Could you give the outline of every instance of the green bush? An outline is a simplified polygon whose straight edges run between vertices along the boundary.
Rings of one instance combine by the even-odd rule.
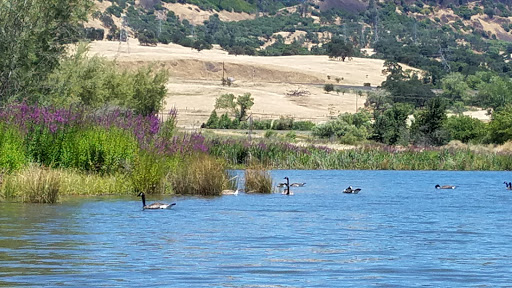
[[[163,100],[167,92],[165,85],[169,73],[165,70],[157,70],[150,66],[140,68],[135,71],[129,71],[119,72],[114,63],[98,56],[86,57],[87,47],[83,45],[79,45],[76,53],[62,60],[59,67],[49,76],[44,86],[49,87],[49,91],[40,99],[40,103],[61,107],[68,107],[72,105],[84,105],[95,108],[101,107],[107,104],[122,105],[134,110],[135,114],[141,114],[145,116],[158,111],[162,108]]]
[[[271,130],[266,130],[264,134],[264,137],[268,139],[274,137],[276,134],[276,132]]]
[[[162,194],[167,192],[166,181],[167,170],[166,159],[151,153],[142,151],[136,158],[130,175],[132,184],[136,192],[143,192],[147,194]]]
[[[118,128],[91,127],[87,129],[68,134],[66,139],[63,143],[60,164],[63,167],[72,167],[87,171],[91,171],[105,173],[113,173],[118,171],[122,168],[130,165],[133,161],[138,152],[138,145],[137,141],[132,133]]]
[[[452,116],[448,118],[444,124],[444,128],[448,131],[452,140],[459,140],[464,143],[474,142],[481,143],[486,134],[487,124],[478,119],[473,118],[469,116],[461,115],[463,116]]]
[[[345,136],[344,142],[351,143],[355,141],[365,141],[371,134],[371,129],[370,114],[365,111],[364,111],[353,114],[345,113],[338,116],[338,119],[322,124],[315,126],[312,131],[312,135],[322,138],[336,138],[340,139]]]
[[[33,127],[32,131],[26,135],[25,142],[27,148],[27,152],[31,161],[48,166],[59,165],[62,160],[63,146],[72,134],[75,133],[75,129],[68,128],[52,133],[49,128],[42,125],[38,125]]]
[[[334,85],[332,84],[325,84],[324,87],[324,91],[326,91],[328,93],[334,91]]]
[[[23,141],[23,138],[17,129],[4,124],[0,122],[0,171],[4,170],[8,172],[18,170],[24,166],[28,163],[28,157],[27,157]]]
[[[292,127],[293,130],[304,131],[311,131],[315,126],[315,124],[313,122],[309,121],[294,121]]]

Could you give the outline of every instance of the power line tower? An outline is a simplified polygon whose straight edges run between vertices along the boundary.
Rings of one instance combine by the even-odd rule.
[[[413,39],[415,46],[417,43],[417,22],[415,19],[413,29]]]
[[[364,34],[364,22],[361,23],[360,44],[360,48],[364,48],[365,47]]]
[[[160,36],[162,29],[162,20],[159,18],[157,18],[158,22],[158,32],[157,37],[161,37]]]
[[[122,20],[121,27],[119,35],[119,42],[117,54],[120,54],[122,51],[122,44],[125,43],[126,43],[127,49],[126,53],[127,52],[129,55],[130,51],[129,43],[128,39],[128,35],[126,27],[128,26],[128,22],[125,15],[123,15],[121,16]]]
[[[342,25],[343,29],[343,38],[346,43],[348,37],[347,32],[346,22],[345,21]]]
[[[445,48],[441,48],[441,46],[439,46],[439,52],[441,59],[442,63],[444,67],[447,72],[451,72],[451,68],[447,60],[447,57],[445,57],[445,52],[449,52],[449,49]]]
[[[375,34],[374,41],[375,43],[379,41],[379,16],[378,11],[379,10],[375,9],[375,14],[376,14],[375,18],[374,29]]]

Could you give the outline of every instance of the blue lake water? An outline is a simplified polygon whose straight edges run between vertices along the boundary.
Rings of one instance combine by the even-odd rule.
[[[373,287],[512,287],[512,191],[505,189],[504,180],[512,181],[512,172],[381,171],[336,171],[280,170],[271,172],[276,182],[282,182],[285,175],[293,182],[307,182],[305,187],[292,188],[294,196],[244,194],[211,198],[160,196],[148,196],[148,202],[159,200],[178,203],[171,210],[141,211],[140,197],[112,197],[74,198],[57,205],[0,203],[0,286],[99,287]],[[349,185],[363,189],[358,195],[340,193]],[[458,185],[455,190],[435,190],[435,184]]]

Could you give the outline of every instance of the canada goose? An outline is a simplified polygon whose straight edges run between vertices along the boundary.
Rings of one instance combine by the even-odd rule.
[[[353,189],[352,186],[350,186],[344,190],[343,193],[352,194],[358,194],[361,190],[361,188],[359,188]]]
[[[293,183],[289,185],[292,187],[302,187],[307,183],[303,182],[305,183]]]
[[[238,188],[235,190],[224,190],[220,193],[223,195],[237,195],[239,194],[239,190]]]
[[[286,183],[278,183],[278,185],[276,185],[276,187],[281,188],[286,186]]]
[[[137,195],[141,197],[143,206],[143,210],[146,209],[165,209],[171,206],[177,205],[174,203],[169,204],[156,202],[148,205],[146,205],[145,198],[145,193],[143,192],[141,192]]]
[[[505,180],[504,184],[506,185],[506,189],[508,190],[512,190],[512,182],[506,182]]]
[[[437,189],[454,189],[457,187],[455,186],[449,185],[445,185],[441,186],[438,184],[434,187]]]
[[[286,188],[285,189],[282,193],[284,195],[293,195],[293,191],[292,193],[290,190],[289,178],[288,177],[284,177],[285,180],[286,178],[286,182],[285,184]]]

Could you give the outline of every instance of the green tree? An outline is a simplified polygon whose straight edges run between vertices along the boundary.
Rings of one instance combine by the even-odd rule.
[[[0,102],[4,102],[14,98],[23,99],[32,99],[43,89],[42,85],[48,74],[52,72],[54,68],[58,66],[60,57],[65,53],[65,44],[75,41],[83,29],[79,25],[87,16],[93,2],[89,0],[5,0],[0,2]]]
[[[208,128],[214,129],[218,127],[219,119],[218,114],[217,116],[216,110],[213,110],[211,113],[211,114],[205,125],[207,129]]]
[[[479,91],[477,95],[477,100],[482,106],[498,110],[508,104],[512,104],[512,81],[508,77],[506,78],[497,76],[493,76],[488,83],[482,82],[479,86]]]
[[[395,103],[392,107],[386,110],[381,114],[376,117],[373,127],[374,134],[373,139],[379,142],[391,145],[400,144],[406,145],[409,140],[409,133],[407,125],[407,120],[413,109],[410,104],[399,103]]]
[[[368,111],[360,110],[362,111],[352,114],[348,113],[340,114],[337,119],[326,123],[315,126],[312,130],[312,135],[322,138],[337,138],[342,142],[348,144],[356,144],[354,143],[367,140],[371,133],[371,115]]]
[[[161,70],[155,71],[151,66],[139,68],[134,75],[133,82],[133,93],[130,99],[128,99],[128,106],[133,109],[137,114],[148,115],[159,111],[163,106],[163,101],[167,93],[167,89],[165,85],[169,76],[168,70]]]
[[[494,113],[493,113],[491,121],[489,124],[489,141],[492,143],[502,144],[512,139],[512,105],[508,104],[502,109]]]
[[[367,98],[365,103],[365,107],[370,107],[374,112],[375,119],[377,115],[388,109],[392,106],[392,100],[391,95],[388,91],[381,89],[378,90],[373,92],[370,92]]]
[[[45,84],[48,88],[47,95],[38,100],[44,104],[49,104],[64,107],[71,105],[85,105],[96,109],[107,104],[123,105],[141,114],[147,115],[158,111],[162,108],[163,100],[167,92],[165,85],[169,73],[165,70],[156,70],[149,66],[139,68],[135,71],[119,71],[113,62],[97,56],[86,57],[86,45],[79,45],[76,54],[63,58],[61,65],[50,74]]]
[[[389,75],[386,81],[383,82],[382,87],[389,91],[394,102],[408,103],[412,104],[416,107],[420,107],[424,105],[426,101],[427,101],[435,96],[430,87],[426,85],[420,80],[416,74],[409,78],[396,76],[396,77]]]
[[[411,133],[414,135],[415,143],[425,145],[433,145],[438,146],[446,144],[449,139],[447,132],[442,128],[447,117],[446,114],[446,102],[443,98],[435,97],[428,101],[423,110],[421,110],[415,115],[415,119],[411,126]]]
[[[461,100],[465,103],[470,103],[472,99],[471,99],[469,91],[469,86],[464,80],[464,75],[458,73],[453,73],[449,74],[442,79],[443,96],[452,100],[452,101]]]
[[[353,45],[349,42],[345,42],[342,38],[336,37],[334,37],[330,42],[326,44],[326,50],[328,54],[329,58],[341,58],[344,62],[347,57],[351,57],[354,55],[355,51]]]
[[[244,95],[240,95],[236,97],[232,94],[224,94],[220,96],[220,97],[216,99],[215,109],[227,109],[234,113],[236,120],[239,122],[245,121],[247,116],[248,112],[254,104],[254,99],[252,98],[250,93],[245,93]]]
[[[122,74],[117,71],[114,63],[98,56],[87,57],[87,46],[84,44],[79,44],[75,54],[63,58],[60,64],[48,77],[45,85],[49,87],[47,93],[38,101],[44,104],[65,107],[72,105],[84,105],[95,108],[111,103],[116,104],[126,101],[130,96],[132,92],[127,73]]]
[[[458,116],[452,116],[448,118],[444,124],[444,127],[449,134],[451,139],[460,141],[464,143],[468,143],[472,141],[477,143],[481,142],[486,134],[486,124],[480,120],[469,116],[463,115]]]

